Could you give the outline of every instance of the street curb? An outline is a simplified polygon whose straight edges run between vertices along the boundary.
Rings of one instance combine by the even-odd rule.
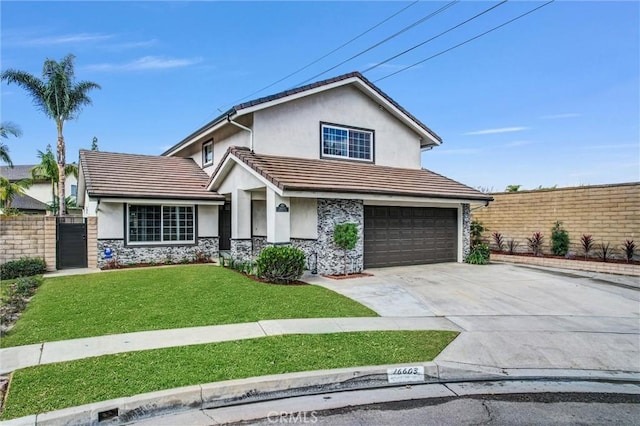
[[[521,380],[592,381],[631,383],[640,384],[640,373],[594,370],[536,369],[503,369],[446,362],[428,362],[424,363],[385,365],[302,372],[257,377],[196,385],[148,393],[89,404],[0,422],[1,426],[50,425],[118,425],[166,414],[196,409],[207,409],[330,392],[400,386],[459,382]],[[389,384],[387,369],[414,366],[424,367],[424,380]]]

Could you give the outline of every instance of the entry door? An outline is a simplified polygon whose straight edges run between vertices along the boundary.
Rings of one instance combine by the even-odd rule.
[[[230,202],[226,202],[220,209],[219,216],[219,250],[230,250],[231,230],[231,206]]]
[[[87,243],[86,239],[87,231],[86,223],[84,218],[67,217],[57,218],[57,269],[78,268],[87,268]]]

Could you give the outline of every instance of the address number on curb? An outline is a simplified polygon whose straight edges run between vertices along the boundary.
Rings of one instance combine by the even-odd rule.
[[[424,381],[424,366],[414,366],[412,367],[400,367],[387,369],[388,383],[399,383],[420,382]]]

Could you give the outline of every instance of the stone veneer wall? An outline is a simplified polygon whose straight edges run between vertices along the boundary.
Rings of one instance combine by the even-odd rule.
[[[252,238],[252,254],[254,258],[258,256],[261,252],[267,245],[266,237],[264,236],[255,236],[253,237]]]
[[[468,204],[462,204],[462,260],[464,261],[470,252],[470,224],[471,220],[470,205]]]
[[[519,242],[518,252],[529,252],[526,239],[539,230],[544,236],[543,252],[550,253],[551,229],[556,221],[560,221],[569,234],[571,252],[582,254],[580,239],[583,234],[592,235],[597,245],[610,243],[620,257],[621,253],[620,246],[626,239],[638,241],[640,237],[640,181],[635,183],[574,187],[507,193],[497,193],[491,194],[494,198],[487,208],[473,209],[473,219],[481,222],[488,230],[483,237],[495,248],[491,235],[492,232],[500,232],[506,240],[514,239]]]
[[[358,230],[358,241],[355,249],[347,251],[349,272],[361,272],[364,268],[364,209],[362,200],[318,199],[318,239],[317,243],[318,261],[318,274],[342,274],[344,270],[344,259],[342,250],[333,244],[333,234],[336,224],[345,223],[356,223]]]
[[[291,238],[291,246],[295,247],[301,250],[305,253],[306,265],[306,270],[313,270],[316,265],[317,240],[311,239],[301,239]]]
[[[113,253],[113,259],[122,265],[142,263],[178,263],[184,259],[193,260],[198,251],[211,258],[217,258],[219,251],[219,242],[217,237],[212,237],[208,238],[198,238],[197,245],[173,245],[151,246],[131,246],[125,247],[123,239],[114,240],[104,239],[97,240],[97,247],[98,267],[104,267],[108,262],[104,258],[104,249],[108,247],[112,249]]]
[[[253,258],[253,239],[231,239],[230,246],[230,254],[231,258],[242,262],[251,261]]]

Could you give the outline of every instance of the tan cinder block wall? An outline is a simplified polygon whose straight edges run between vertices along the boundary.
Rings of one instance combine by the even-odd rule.
[[[584,234],[592,235],[597,245],[609,243],[616,251],[617,256],[621,256],[621,246],[624,240],[631,239],[640,247],[640,182],[633,183],[563,188],[544,190],[492,194],[494,201],[487,207],[472,210],[472,219],[480,221],[489,230],[484,233],[485,239],[493,245],[492,232],[500,232],[506,240],[514,239],[520,243],[518,251],[529,251],[525,240],[538,230],[544,237],[543,251],[550,254],[551,238],[551,229],[556,221],[561,221],[570,238],[570,251],[581,254],[580,238]]]
[[[97,244],[97,217],[87,217],[87,266],[90,268],[97,268],[98,259]]]
[[[0,216],[0,264],[6,262],[24,257],[39,257],[44,259],[47,265],[47,269],[54,271],[56,268],[56,221],[55,217],[38,216]]]

